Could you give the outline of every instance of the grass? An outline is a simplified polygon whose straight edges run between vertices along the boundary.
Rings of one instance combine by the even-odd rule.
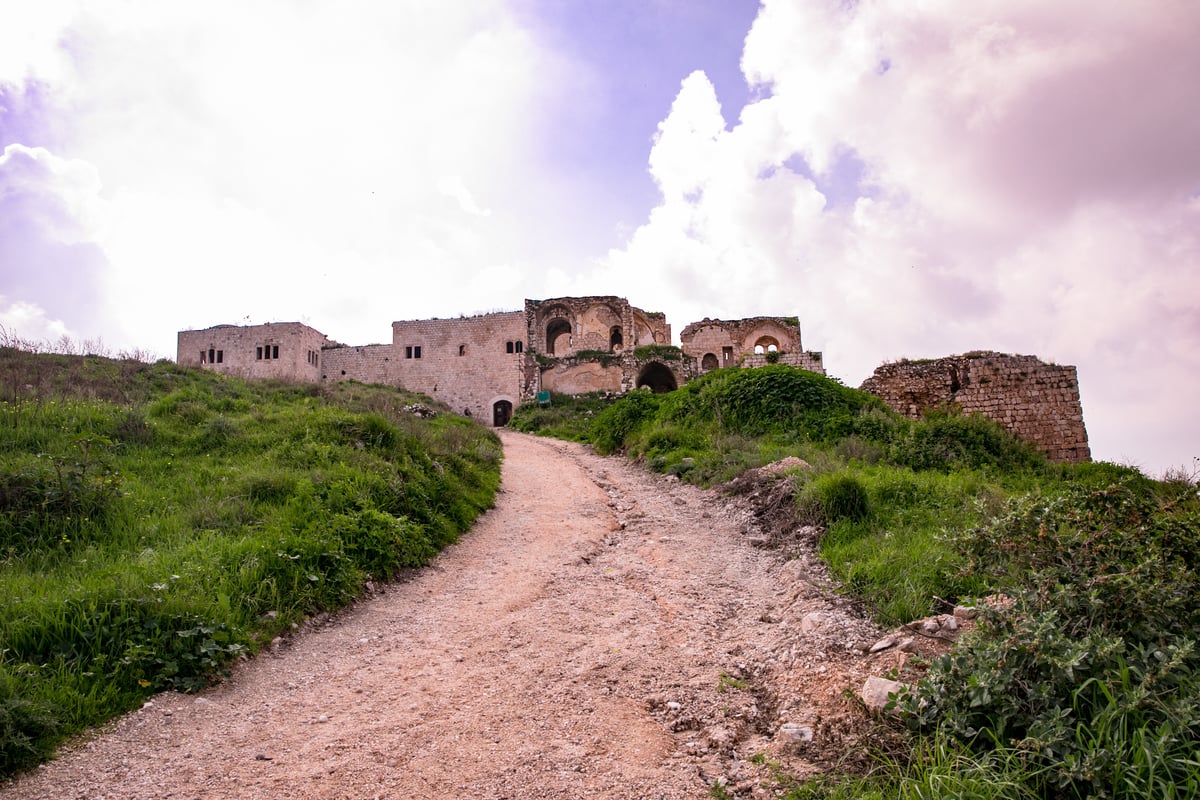
[[[913,422],[890,412],[876,399],[811,373],[779,365],[750,370],[716,370],[668,395],[636,392],[574,421],[559,418],[540,432],[566,431],[603,453],[621,452],[653,469],[704,486],[720,485],[749,468],[794,455],[809,465],[791,471],[799,520],[821,527],[820,553],[846,592],[855,594],[887,627],[945,610],[955,603],[1003,590],[1015,602],[1012,611],[985,614],[978,632],[933,664],[902,705],[904,747],[877,757],[870,771],[800,783],[779,774],[776,788],[789,798],[1200,798],[1200,499],[1194,474],[1154,482],[1133,469],[1110,464],[1053,464],[987,419],[942,411]],[[528,418],[526,430],[539,430],[539,420]]]
[[[379,386],[249,383],[162,362],[152,365],[90,357],[46,356],[3,348],[0,364],[0,775],[36,764],[67,736],[137,705],[158,689],[195,690],[217,679],[233,658],[253,652],[309,615],[342,607],[361,595],[368,580],[385,580],[426,563],[491,505],[498,485],[501,450],[495,434],[449,412],[425,420],[405,411],[414,401],[440,408],[426,398]]]

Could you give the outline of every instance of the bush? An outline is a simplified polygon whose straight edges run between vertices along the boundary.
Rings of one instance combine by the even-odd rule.
[[[915,730],[937,729],[980,751],[1005,748],[1019,755],[1049,797],[1170,797],[1183,786],[1190,797],[1200,790],[1200,765],[1194,757],[1200,742],[1200,661],[1195,644],[1200,633],[1199,528],[1192,501],[1171,506],[1124,483],[1098,490],[1079,488],[1052,499],[1034,495],[1012,501],[1005,514],[957,541],[970,557],[969,570],[985,577],[1012,596],[1012,608],[985,610],[977,633],[939,661],[903,702],[906,718]]]
[[[869,502],[867,489],[857,478],[847,474],[826,475],[817,480],[814,487],[825,519],[830,525],[842,521],[859,522],[865,520],[869,513]]]
[[[591,428],[590,442],[599,453],[606,455],[622,449],[629,435],[653,418],[659,406],[659,397],[647,390],[638,390],[629,393],[597,416]]]

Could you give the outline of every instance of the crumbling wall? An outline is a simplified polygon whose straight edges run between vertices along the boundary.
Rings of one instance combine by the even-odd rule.
[[[967,413],[977,412],[998,422],[1016,436],[1032,444],[1054,461],[1077,462],[1090,460],[1090,449],[1083,419],[1076,367],[1044,363],[1033,356],[1004,354],[993,352],[977,352],[933,360],[894,362],[881,366],[859,388],[878,396],[899,413],[916,419],[927,409],[955,405]]]
[[[701,374],[719,368],[763,366],[768,363],[782,363],[825,374],[821,353],[803,351],[799,321],[795,318],[773,317],[754,317],[736,320],[706,319],[687,325],[680,334],[681,347],[688,359],[695,362],[697,372]]]
[[[247,326],[219,325],[205,329],[180,331],[177,336],[177,363],[183,366],[201,367],[237,377],[260,379],[280,379],[313,382],[320,380],[322,348],[329,342],[324,334],[298,321]]]

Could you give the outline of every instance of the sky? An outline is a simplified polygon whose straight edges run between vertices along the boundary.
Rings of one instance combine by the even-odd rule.
[[[215,0],[203,4],[156,0],[0,0],[0,325],[9,336],[53,342],[63,337],[174,358],[176,331],[219,324],[301,320],[345,344],[389,342],[391,321],[520,309],[525,299],[610,293],[667,316],[675,332],[704,317],[799,316],[805,349],[822,351],[828,373],[855,387],[883,362],[993,349],[1076,366],[1093,456],[1152,472],[1195,465],[1200,452],[1200,53],[1200,4],[1192,0],[920,0]]]

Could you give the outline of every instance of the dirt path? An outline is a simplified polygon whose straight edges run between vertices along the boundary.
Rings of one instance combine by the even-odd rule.
[[[850,714],[842,693],[872,670],[860,652],[879,635],[827,591],[819,565],[803,556],[789,560],[749,545],[744,527],[751,515],[737,502],[592,454],[580,446],[506,432],[503,483],[496,507],[429,569],[242,666],[230,681],[199,696],[161,695],[60,759],[0,788],[1,798],[703,798],[718,777],[735,793],[767,797],[766,768],[749,760],[759,752],[802,772],[838,737]]]

